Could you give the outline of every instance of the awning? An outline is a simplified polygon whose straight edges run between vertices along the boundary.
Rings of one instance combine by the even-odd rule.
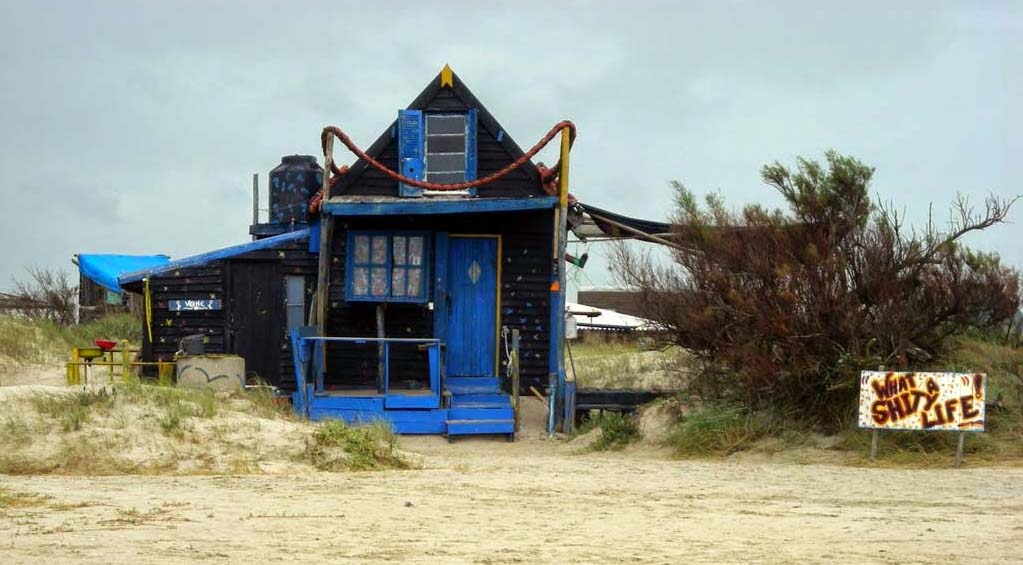
[[[663,243],[672,236],[672,229],[671,224],[635,218],[619,214],[588,204],[578,202],[569,209],[569,221],[573,234],[583,240],[594,238],[605,239],[641,239]]]
[[[120,292],[121,288],[117,279],[124,273],[166,265],[170,262],[169,257],[165,255],[128,255],[106,254],[79,254],[74,258],[82,275],[102,286],[114,292]]]
[[[216,260],[228,258],[252,251],[264,249],[270,249],[282,244],[295,241],[308,240],[310,236],[310,228],[305,228],[272,237],[245,243],[171,261],[166,261],[162,264],[149,266],[121,273],[117,280],[122,285],[138,282],[147,277],[176,269],[199,266],[204,265]]]

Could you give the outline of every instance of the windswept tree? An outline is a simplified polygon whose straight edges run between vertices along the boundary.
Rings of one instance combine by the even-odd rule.
[[[953,204],[947,229],[940,229],[931,221],[919,230],[906,227],[905,215],[871,201],[867,192],[874,169],[850,157],[828,152],[825,164],[800,158],[794,171],[776,162],[761,169],[763,180],[785,198],[787,210],[769,210],[755,204],[734,212],[715,194],[700,202],[683,184],[675,182],[672,263],[662,264],[626,245],[616,247],[615,270],[620,283],[639,289],[645,315],[669,327],[673,341],[693,352],[704,367],[693,383],[697,393],[760,407],[771,406],[798,411],[805,419],[826,426],[837,425],[854,405],[859,370],[879,367],[915,369],[933,365],[945,351],[951,337],[971,329],[994,327],[1014,316],[1020,305],[1019,272],[1001,264],[997,255],[973,251],[960,244],[965,235],[1003,223],[1016,200],[990,196],[978,211],[962,196]]]

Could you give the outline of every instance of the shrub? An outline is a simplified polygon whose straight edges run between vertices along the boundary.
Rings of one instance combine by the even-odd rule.
[[[621,283],[638,289],[642,314],[669,328],[673,341],[694,353],[704,365],[693,385],[700,396],[760,410],[771,406],[793,411],[795,417],[831,430],[841,427],[855,404],[858,371],[865,368],[914,369],[947,353],[952,337],[977,329],[1000,327],[1017,312],[1020,302],[1018,271],[1002,265],[997,255],[974,252],[961,245],[963,236],[1004,222],[1015,200],[989,197],[980,213],[963,197],[953,204],[949,229],[941,232],[931,221],[919,231],[905,227],[903,215],[871,202],[867,191],[874,170],[852,158],[828,152],[826,165],[800,158],[795,172],[777,163],[762,168],[762,179],[785,199],[788,210],[769,210],[753,204],[738,212],[727,210],[721,198],[711,194],[701,206],[692,192],[676,181],[676,209],[672,218],[672,264],[665,266],[623,244],[616,249],[616,273]]]
[[[757,442],[766,438],[778,438],[785,446],[801,442],[806,436],[792,417],[769,410],[753,411],[745,407],[725,405],[707,405],[683,417],[671,434],[669,442],[677,457],[711,455],[724,456],[751,448]]]
[[[317,427],[307,445],[305,454],[309,461],[317,468],[324,471],[398,469],[407,468],[411,465],[397,450],[395,435],[388,425],[382,422],[376,422],[358,427],[350,426],[339,420],[328,420]]]
[[[635,416],[611,412],[605,412],[588,418],[580,428],[580,433],[587,433],[595,428],[600,430],[599,436],[590,447],[594,451],[619,450],[640,439],[641,434],[637,420]]]

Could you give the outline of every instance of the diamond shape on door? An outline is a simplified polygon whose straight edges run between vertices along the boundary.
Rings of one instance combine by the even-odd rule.
[[[481,274],[481,269],[478,262],[475,260],[473,260],[468,269],[468,274],[471,280],[474,285],[476,284]]]

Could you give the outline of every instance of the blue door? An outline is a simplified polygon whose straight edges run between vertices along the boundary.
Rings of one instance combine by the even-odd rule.
[[[490,237],[466,237],[450,236],[449,243],[447,277],[447,320],[445,365],[447,377],[495,377],[497,334],[496,326],[497,274],[497,239]]]

